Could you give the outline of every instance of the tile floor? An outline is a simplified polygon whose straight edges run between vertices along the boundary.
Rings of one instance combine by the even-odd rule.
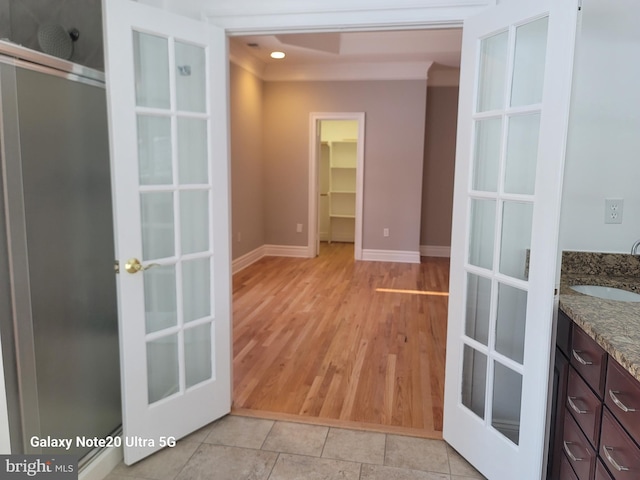
[[[467,480],[484,478],[443,441],[304,424],[243,417],[230,415],[205,427],[182,440],[173,448],[166,449],[130,467],[120,463],[105,480],[294,480]]]

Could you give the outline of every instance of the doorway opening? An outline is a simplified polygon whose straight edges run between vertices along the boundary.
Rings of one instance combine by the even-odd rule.
[[[354,260],[362,260],[362,232],[365,117],[364,113],[311,113],[310,118],[309,217],[309,246],[310,258],[320,255],[320,242],[325,241],[329,243],[336,241],[354,243]]]

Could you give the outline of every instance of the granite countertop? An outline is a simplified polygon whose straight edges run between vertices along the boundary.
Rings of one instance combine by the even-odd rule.
[[[629,255],[576,252],[563,252],[561,283],[559,300],[561,309],[578,325],[640,382],[640,303],[608,300],[581,294],[570,289],[570,285],[599,285],[620,288],[640,293],[640,258]]]

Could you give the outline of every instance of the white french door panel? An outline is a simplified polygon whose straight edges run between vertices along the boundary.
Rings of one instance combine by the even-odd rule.
[[[164,447],[169,437],[181,438],[231,411],[231,303],[228,124],[227,119],[227,41],[225,32],[216,27],[128,0],[103,1],[107,80],[117,257],[121,268],[117,280],[118,287],[123,423],[125,463],[131,464]]]
[[[551,0],[510,0],[464,22],[463,36],[453,216],[443,438],[490,480],[540,480],[543,476],[549,371],[561,196],[578,6],[578,0],[558,2]]]

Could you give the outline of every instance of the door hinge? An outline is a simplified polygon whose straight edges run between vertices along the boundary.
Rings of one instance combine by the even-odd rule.
[[[114,270],[116,274],[119,274],[120,272],[120,265],[118,260],[115,260],[114,263]]]

